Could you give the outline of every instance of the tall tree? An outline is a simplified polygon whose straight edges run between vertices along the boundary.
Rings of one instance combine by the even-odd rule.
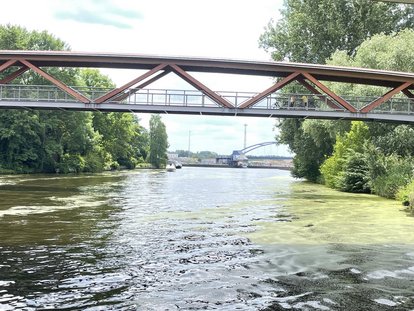
[[[143,161],[147,150],[146,133],[132,114],[112,113],[107,114],[83,112],[40,111],[6,110],[0,110],[0,169],[21,172],[68,172],[95,171],[122,166],[133,168],[139,161]],[[22,27],[8,25],[0,27],[0,49],[45,50],[69,50],[68,45],[61,40],[46,32],[29,31]],[[101,93],[115,86],[113,82],[97,70],[88,69],[56,68],[45,68],[48,73],[74,88],[81,88],[89,97],[100,96],[96,92],[96,88],[102,88]],[[42,85],[51,83],[29,70],[12,83]]]
[[[151,115],[149,126],[150,127],[149,132],[149,143],[150,147],[149,154],[149,161],[155,168],[160,168],[165,166],[167,162],[167,158],[168,138],[166,131],[166,126],[162,121],[160,115]]]
[[[409,125],[385,124],[370,122],[368,124],[370,136],[369,144],[364,147],[365,153],[359,156],[359,159],[366,158],[365,168],[361,171],[369,180],[371,191],[379,195],[391,198],[395,196],[398,190],[408,184],[410,180],[414,178],[413,174],[414,138],[414,127]],[[392,70],[407,71],[412,72],[414,68],[414,31],[407,29],[391,35],[379,34],[363,42],[357,49],[355,56],[351,57],[342,51],[335,52],[329,60],[329,64]],[[383,94],[388,90],[383,88],[369,88],[351,84],[347,85],[337,83],[329,86],[339,93],[346,93],[359,96],[373,95],[378,96]],[[348,168],[344,167],[341,174],[345,176]],[[343,190],[357,191],[355,188],[344,188]],[[407,109],[407,105],[401,108]],[[363,163],[359,166],[363,169]]]
[[[326,185],[330,187],[346,191],[359,192],[369,192],[367,173],[367,166],[363,157],[365,141],[369,139],[369,133],[368,126],[360,121],[353,121],[350,131],[342,135],[338,135],[334,148],[333,154],[325,160],[321,167],[321,171]]]
[[[120,166],[130,168],[134,168],[140,162],[145,161],[147,147],[147,143],[142,136],[145,136],[145,131],[139,124],[138,119],[131,113],[123,113],[115,112],[109,113],[95,112],[93,115],[93,128],[102,136],[102,145],[109,158],[109,167],[116,168]],[[102,89],[102,93],[114,88],[115,84],[106,76],[102,74],[96,69],[83,69],[80,73],[81,81],[87,89],[93,90]],[[89,96],[93,97],[101,95],[93,92],[89,92]]]
[[[295,62],[324,63],[327,58],[338,49],[344,50],[350,55],[354,54],[356,48],[365,40],[375,34],[382,33],[388,34],[414,25],[414,6],[366,0],[285,0],[284,7],[281,11],[281,19],[277,22],[271,21],[259,40],[260,46],[271,52],[273,60],[287,60]]]
[[[293,161],[294,167],[292,171],[292,176],[300,178],[305,178],[310,181],[316,182],[320,182],[320,166],[324,161],[332,152],[336,136],[345,132],[349,129],[350,123],[347,121],[323,121],[313,120],[287,119],[278,124],[279,133],[276,138],[280,143],[287,144],[291,151],[295,153]]]
[[[403,28],[412,26],[414,21],[413,6],[363,0],[286,0],[278,22],[271,21],[260,38],[259,43],[265,50],[270,51],[274,60],[286,60],[299,62],[324,63],[331,57],[330,64],[359,66],[359,63],[352,64],[350,60],[359,59],[357,51],[359,45],[367,39],[381,32],[386,34],[393,33]],[[335,136],[327,136],[326,143],[318,147],[317,138],[322,137],[326,131],[325,126],[315,126],[320,120],[312,125],[316,128],[305,135],[304,127],[310,122],[296,122],[292,120],[287,119],[279,121],[280,140],[288,144],[290,148],[296,155],[294,161],[294,174],[299,177],[304,177],[312,180],[319,179],[319,172],[317,168],[331,154],[337,133],[349,129],[349,122],[331,122],[329,132]],[[388,60],[388,64],[412,56],[411,42],[405,37],[405,44],[400,42],[405,56],[394,54],[394,61]],[[339,86],[328,86],[340,94],[347,94],[353,91],[353,86],[343,84]],[[378,39],[375,50],[380,51],[386,49],[391,45]],[[368,58],[368,53],[363,56],[363,63],[375,68],[374,61]],[[364,94],[378,94],[381,90],[369,88],[364,88]],[[383,130],[381,125],[370,126],[370,131]],[[337,55],[331,55],[337,50],[343,50]],[[298,91],[292,87],[293,92]]]
[[[3,150],[2,156],[6,156],[8,161],[3,162],[3,167],[17,171],[46,171],[51,172],[66,167],[70,170],[78,171],[80,167],[68,168],[65,161],[69,159],[72,164],[71,155],[85,155],[92,146],[93,132],[90,113],[83,113],[48,111],[33,111],[29,112],[16,110],[1,110],[0,118],[13,120],[12,124],[0,123],[1,131],[7,132],[14,128],[13,135],[2,135],[0,139],[0,149]],[[68,45],[61,40],[46,32],[29,31],[22,27],[8,25],[0,27],[0,49],[47,50],[68,50]],[[76,85],[78,81],[78,69],[71,69],[54,68],[46,71],[69,85]],[[26,84],[50,84],[46,80],[30,70],[16,79],[13,83]],[[14,151],[21,156],[12,157]],[[16,135],[21,135],[18,139]]]

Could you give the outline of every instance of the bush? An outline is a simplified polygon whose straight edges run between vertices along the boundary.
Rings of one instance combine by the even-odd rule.
[[[339,189],[347,192],[366,193],[370,193],[370,187],[367,163],[366,159],[363,154],[356,152],[351,152],[347,157],[345,162],[343,166],[343,170],[340,175],[339,182]]]
[[[369,137],[368,128],[363,122],[353,120],[350,131],[342,135],[337,136],[332,156],[328,157],[321,166],[320,170],[327,186],[335,189],[352,192],[369,192],[368,180],[365,176],[368,170],[366,161],[362,154],[366,140]]]
[[[94,173],[103,171],[105,167],[105,164],[102,158],[99,154],[94,153],[90,152],[85,157],[85,161],[86,163],[84,169],[85,172],[94,172]]]
[[[402,158],[395,155],[390,155],[392,156],[382,157],[383,173],[372,179],[371,183],[371,187],[374,193],[381,196],[394,199],[399,189],[405,187],[410,181],[412,177],[413,171],[413,163],[412,158]]]
[[[138,162],[134,157],[129,157],[131,158],[124,158],[118,159],[118,162],[121,167],[124,167],[128,169],[133,169],[137,166]]]
[[[60,173],[78,173],[83,171],[85,167],[85,160],[81,155],[77,154],[64,154],[58,166],[58,169]]]
[[[402,202],[403,205],[406,206],[414,207],[414,179],[412,179],[410,183],[405,186],[400,188],[397,193],[396,195],[396,199]]]

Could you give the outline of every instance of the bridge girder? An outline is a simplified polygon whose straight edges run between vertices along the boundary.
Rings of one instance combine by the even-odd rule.
[[[396,114],[374,113],[354,113],[338,111],[323,111],[301,110],[284,110],[262,109],[247,108],[242,110],[224,108],[222,107],[185,107],[184,111],[182,107],[171,106],[131,104],[121,104],[114,102],[98,104],[90,103],[85,104],[76,102],[66,102],[22,101],[16,102],[14,101],[0,100],[0,109],[53,110],[82,111],[117,112],[146,113],[171,114],[196,115],[213,116],[232,116],[255,117],[278,118],[318,119],[333,120],[351,120],[381,122],[404,123],[414,123],[414,114]]]

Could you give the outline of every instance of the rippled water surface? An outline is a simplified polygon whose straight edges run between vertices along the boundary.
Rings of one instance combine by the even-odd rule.
[[[292,179],[286,171],[252,169],[186,168],[172,173],[148,170],[76,176],[38,175],[0,176],[0,310],[267,310],[414,310],[414,218],[397,203],[372,196],[341,193]]]

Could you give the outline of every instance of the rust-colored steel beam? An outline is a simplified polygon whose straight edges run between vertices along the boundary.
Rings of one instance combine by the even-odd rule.
[[[111,99],[114,101],[121,101],[134,94],[140,90],[153,83],[171,72],[171,70],[167,69],[165,70],[154,77],[148,80],[137,86],[132,90],[127,91],[129,92],[123,93]]]
[[[1,65],[0,66],[0,73],[8,68],[12,66],[16,63],[17,63],[17,60],[15,59],[12,59],[8,60],[4,63]]]
[[[185,71],[178,66],[174,64],[170,64],[171,69],[179,76],[188,83],[203,93],[217,103],[225,107],[230,108],[234,108],[234,107],[231,102],[230,102],[221,96],[210,89],[202,83],[193,77]]]
[[[361,112],[366,113],[367,113],[374,109],[383,103],[388,100],[396,94],[411,86],[412,82],[406,82],[401,85],[389,91],[381,97],[377,99],[365,106],[361,109]]]
[[[19,69],[15,71],[9,75],[0,80],[0,84],[7,84],[9,83],[25,72],[29,70],[29,67],[25,66],[24,66]]]
[[[329,107],[336,109],[340,108],[341,110],[341,107],[340,107],[325,96],[314,87],[301,77],[300,77],[297,79],[299,83],[300,83],[305,87],[311,92],[317,96],[323,101],[326,101]]]
[[[401,91],[405,94],[405,95],[411,99],[414,99],[414,94],[407,89],[405,89]]]
[[[302,72],[303,76],[314,84],[320,89],[327,95],[329,96],[342,106],[342,107],[351,112],[357,112],[357,110],[352,105],[342,98],[333,92],[323,84],[310,74],[306,72]]]
[[[221,59],[186,57],[160,56],[132,54],[86,53],[67,51],[0,51],[0,65],[12,59],[25,59],[40,68],[49,67],[63,67],[102,68],[143,69],[149,70],[162,63],[168,63],[175,64],[187,72],[198,72],[221,73],[275,77],[285,77],[296,71],[305,71],[320,81],[329,81],[382,86],[394,88],[405,82],[410,81],[414,83],[414,73],[387,71],[362,68],[357,68],[312,64],[295,63],[283,62]],[[414,89],[414,84],[410,89]]]
[[[127,83],[122,86],[111,91],[94,100],[94,103],[102,103],[120,94],[127,89],[138,83],[143,80],[151,76],[159,71],[163,69],[168,65],[166,64],[159,64],[159,65],[140,76]]]
[[[282,88],[296,79],[300,74],[300,72],[295,72],[281,80],[276,83],[272,86],[260,93],[248,100],[243,103],[238,107],[240,108],[248,108],[252,106],[266,97],[273,93]]]
[[[65,92],[72,96],[79,101],[83,103],[90,103],[90,100],[86,97],[80,93],[76,91],[60,81],[53,77],[36,66],[32,64],[26,60],[22,59],[18,61],[52,83]]]

